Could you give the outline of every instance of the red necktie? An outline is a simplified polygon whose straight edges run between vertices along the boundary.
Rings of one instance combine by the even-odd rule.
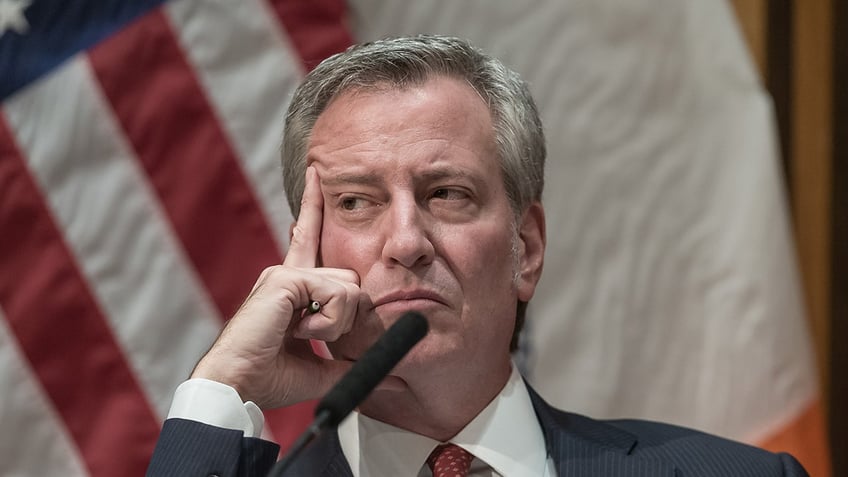
[[[432,471],[434,477],[467,477],[473,457],[469,452],[454,444],[443,444],[436,447],[427,459],[427,463]]]

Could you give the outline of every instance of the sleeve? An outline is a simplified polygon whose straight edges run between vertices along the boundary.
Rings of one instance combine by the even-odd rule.
[[[276,460],[279,450],[279,445],[253,437],[244,437],[243,431],[217,427],[195,421],[178,418],[172,418],[165,421],[146,475],[152,477],[180,476],[185,477],[195,476],[246,477],[264,477]]]
[[[175,393],[168,416],[159,437],[146,475],[150,477],[177,476],[227,476],[240,477],[265,476],[276,460],[279,450],[279,445],[254,437],[261,434],[263,423],[262,411],[252,402],[243,403],[237,392],[227,385],[203,379],[190,379],[179,386]]]

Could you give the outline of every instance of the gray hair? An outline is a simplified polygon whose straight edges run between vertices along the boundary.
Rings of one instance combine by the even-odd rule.
[[[487,104],[491,114],[505,189],[511,206],[517,218],[534,201],[541,200],[544,180],[545,140],[537,109],[526,84],[498,60],[484,53],[460,38],[423,35],[414,37],[386,39],[353,46],[325,60],[309,73],[295,92],[286,116],[282,152],[284,188],[293,217],[298,217],[305,184],[306,158],[312,130],[319,116],[335,98],[348,91],[392,87],[400,89],[421,84],[436,76],[446,76],[467,82]]]

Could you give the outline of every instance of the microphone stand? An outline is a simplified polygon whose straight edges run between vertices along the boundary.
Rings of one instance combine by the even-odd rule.
[[[316,416],[311,425],[298,438],[283,458],[274,464],[267,477],[280,477],[307,445],[315,439],[325,428],[337,426],[355,407],[359,405],[376,386],[395,366],[428,332],[428,323],[421,314],[413,311],[406,313],[397,320],[375,344],[370,347],[330,391],[324,397],[316,407]]]
[[[282,476],[285,471],[308,444],[310,443],[330,424],[331,412],[325,409],[319,412],[311,424],[298,438],[292,445],[283,458],[276,462],[269,472],[267,477],[277,477]]]

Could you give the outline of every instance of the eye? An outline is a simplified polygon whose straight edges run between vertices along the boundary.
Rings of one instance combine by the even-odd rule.
[[[468,198],[468,194],[463,190],[447,188],[438,188],[433,191],[432,196],[433,198],[443,200],[460,200]]]
[[[339,204],[340,208],[350,211],[358,209],[366,206],[368,202],[364,199],[359,197],[351,196],[340,197]]]

